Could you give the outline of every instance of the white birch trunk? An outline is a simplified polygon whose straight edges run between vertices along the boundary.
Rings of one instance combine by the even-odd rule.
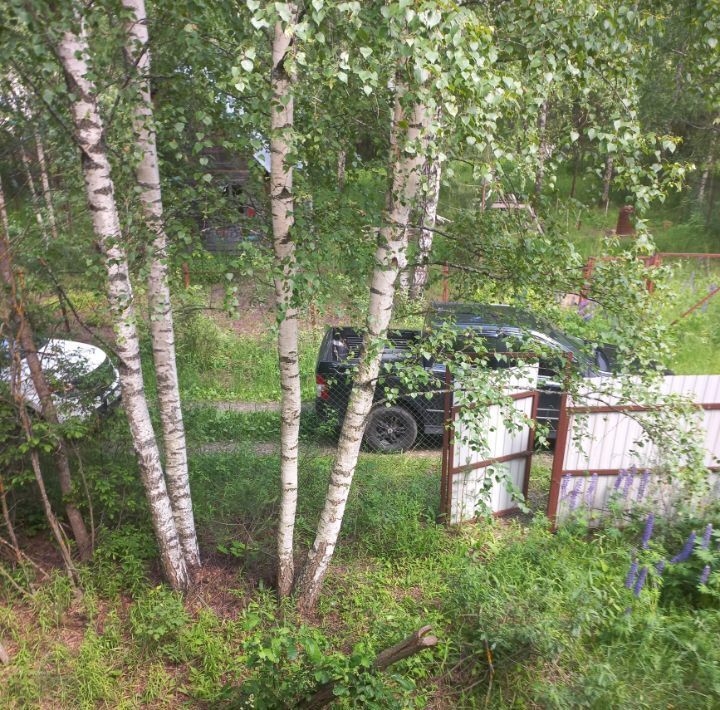
[[[21,142],[19,148],[21,159],[26,176],[27,183],[31,194],[31,200],[34,210],[35,216],[43,236],[46,247],[47,245],[47,235],[42,214],[38,206],[38,196],[32,172],[32,168],[28,156]]]
[[[708,157],[701,175],[698,192],[698,203],[701,209],[705,201],[708,182],[711,171],[714,169],[714,159],[716,136],[714,133],[711,138],[708,150]]]
[[[601,206],[603,207],[606,215],[609,207],[610,192],[612,180],[614,164],[614,159],[612,154],[608,154],[606,160],[605,171],[603,181],[603,191],[601,199]]]
[[[380,369],[383,344],[391,318],[396,283],[399,273],[406,265],[408,219],[418,193],[419,175],[423,163],[422,136],[426,111],[424,105],[416,104],[411,115],[406,118],[398,96],[396,95],[393,119],[393,133],[396,140],[391,140],[392,184],[384,226],[380,231],[375,257],[376,263],[371,283],[369,308],[364,346],[353,385],[338,444],[338,448],[324,505],[314,542],[298,583],[298,606],[306,612],[314,607],[336,545],[368,417],[372,407],[376,384]],[[414,144],[415,152],[404,152],[403,145]]]
[[[544,174],[545,162],[547,155],[547,143],[546,128],[548,112],[548,100],[546,99],[541,105],[538,117],[538,138],[539,142],[538,155],[538,161],[534,189],[534,194],[536,202],[540,198],[544,180]]]
[[[344,191],[346,176],[346,164],[347,154],[345,149],[340,149],[338,153],[337,162],[337,185],[340,192]]]
[[[150,325],[165,457],[165,473],[176,526],[186,563],[191,568],[200,567],[200,557],[193,512],[188,470],[186,439],[180,398],[175,349],[175,338],[168,277],[167,256],[167,238],[164,226],[160,178],[149,79],[150,63],[147,22],[144,0],[123,0],[124,7],[132,12],[135,19],[127,24],[127,51],[134,64],[140,80],[140,100],[136,102],[134,120],[136,143],[140,156],[136,169],[136,179],[139,187],[145,223],[153,239],[148,288],[150,315]]]
[[[428,191],[423,207],[423,212],[421,218],[421,227],[418,242],[418,263],[415,268],[410,295],[411,300],[422,298],[429,276],[429,260],[432,248],[434,231],[437,219],[437,212],[441,186],[441,179],[442,165],[438,156],[427,163]]]
[[[39,132],[35,128],[34,133],[34,138],[35,142],[41,181],[42,190],[48,221],[53,239],[57,241],[58,235],[57,224],[53,204],[48,172],[43,143]]]
[[[281,388],[281,499],[277,541],[278,567],[277,576],[278,592],[281,598],[290,594],[294,577],[294,532],[298,487],[298,447],[301,407],[301,392],[299,372],[297,307],[294,302],[295,281],[297,270],[295,246],[291,232],[294,221],[293,169],[288,157],[291,148],[294,118],[294,107],[292,86],[293,78],[286,69],[285,61],[292,49],[293,38],[277,22],[272,45],[271,154],[270,189],[276,276],[275,283],[276,307],[279,321],[278,348]],[[295,16],[296,9],[292,4],[289,11]]]
[[[103,250],[108,276],[108,297],[115,320],[116,340],[124,407],[127,415],[150,510],[163,568],[169,582],[176,590],[188,587],[188,572],[176,527],[145,395],[133,298],[126,253],[121,243],[121,232],[110,166],[104,140],[104,129],[97,105],[95,86],[89,78],[86,60],[88,45],[84,29],[77,34],[69,30],[63,34],[57,48],[68,88],[73,96],[71,108],[76,140],[80,150],[87,199],[95,233]]]

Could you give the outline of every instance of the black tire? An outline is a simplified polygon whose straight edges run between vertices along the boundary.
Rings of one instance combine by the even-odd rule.
[[[386,407],[382,406],[372,410],[365,434],[365,441],[370,449],[384,453],[398,452],[410,449],[415,443],[418,431],[416,420],[408,410],[397,406]]]

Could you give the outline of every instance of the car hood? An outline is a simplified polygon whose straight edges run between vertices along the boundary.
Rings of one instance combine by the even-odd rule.
[[[86,375],[92,372],[102,365],[107,359],[106,353],[96,346],[75,341],[52,339],[44,344],[38,351],[43,369],[46,375],[66,381],[76,383]]]

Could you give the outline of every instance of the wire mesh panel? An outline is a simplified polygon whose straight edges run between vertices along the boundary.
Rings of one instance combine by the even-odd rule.
[[[608,378],[595,378],[587,381],[576,396],[563,395],[548,509],[548,516],[558,524],[580,510],[590,515],[590,522],[598,522],[613,506],[627,512],[640,505],[669,515],[682,499],[683,504],[698,508],[720,495],[719,465],[720,461],[720,375],[700,375],[696,376],[665,376],[655,394],[658,404],[636,404],[624,398],[622,383]],[[702,448],[702,464],[707,470],[704,489],[690,486],[682,477],[673,475],[673,469],[692,464],[690,448],[679,454],[669,465],[665,451],[666,438],[691,440],[695,435]],[[655,424],[648,417],[658,415]]]
[[[449,425],[445,438],[443,468],[441,509],[448,523],[455,524],[474,519],[479,509],[486,509],[496,515],[508,514],[518,509],[518,495],[526,496],[534,441],[534,429],[531,424],[536,415],[538,398],[537,387],[538,365],[528,365],[488,374],[488,379],[496,379],[495,390],[507,402],[480,406],[473,402],[466,389],[466,383],[447,374],[447,416]]]

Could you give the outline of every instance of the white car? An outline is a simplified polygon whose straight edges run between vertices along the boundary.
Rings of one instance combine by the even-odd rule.
[[[108,410],[119,402],[121,393],[119,373],[105,352],[96,346],[69,340],[52,339],[38,342],[38,351],[44,374],[53,393],[53,399],[61,422],[74,417],[85,419],[97,413]],[[29,408],[39,412],[41,408],[39,398],[32,381],[27,362],[21,351],[20,389]],[[10,382],[9,354],[7,341],[0,339],[0,381]]]

